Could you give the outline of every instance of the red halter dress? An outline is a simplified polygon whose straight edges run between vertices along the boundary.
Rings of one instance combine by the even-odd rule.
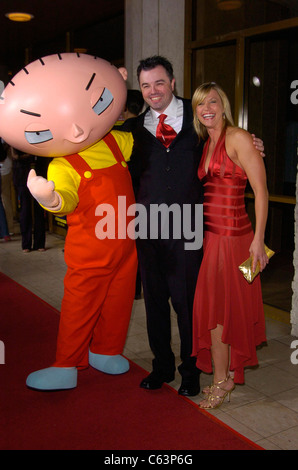
[[[217,144],[210,161],[207,174],[205,170],[205,164],[209,143],[206,143],[198,171],[198,175],[204,185],[204,255],[198,278],[194,302],[193,355],[197,357],[197,367],[207,373],[212,373],[211,346],[211,337],[210,330],[214,329],[219,324],[223,326],[222,342],[231,345],[230,370],[234,371],[234,379],[236,383],[244,383],[244,367],[258,364],[256,352],[256,346],[265,341],[265,324],[260,279],[259,275],[251,285],[245,280],[238,267],[243,261],[249,257],[249,248],[254,235],[245,207],[244,195],[247,179],[245,172],[230,159],[226,152],[225,145],[225,133],[223,133]]]

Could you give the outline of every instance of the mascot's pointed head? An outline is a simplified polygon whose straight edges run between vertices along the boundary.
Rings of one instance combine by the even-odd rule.
[[[118,69],[105,60],[84,54],[68,53],[47,56],[33,62],[21,70],[8,84],[0,96],[0,136],[10,145],[26,153],[34,155],[55,157],[77,153],[99,141],[111,129],[118,118],[126,102],[126,69]]]

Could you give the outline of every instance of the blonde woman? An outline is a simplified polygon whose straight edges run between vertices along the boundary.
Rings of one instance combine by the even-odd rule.
[[[253,144],[252,136],[244,130],[234,126],[229,101],[223,90],[214,82],[201,85],[194,93],[192,101],[194,117],[194,126],[199,138],[206,140],[198,172],[198,176],[204,185],[204,255],[198,278],[194,304],[193,355],[197,357],[197,367],[205,372],[214,374],[212,386],[205,388],[206,397],[199,403],[200,408],[210,409],[220,406],[226,397],[231,395],[235,383],[244,383],[244,367],[257,365],[256,346],[266,340],[264,316],[260,280],[259,275],[251,285],[244,279],[238,267],[248,256],[253,256],[253,270],[259,262],[261,272],[269,261],[264,248],[264,235],[267,217],[268,203],[268,196],[264,163],[262,157]],[[255,216],[256,222],[254,233],[245,208],[244,193],[248,179],[255,196]]]

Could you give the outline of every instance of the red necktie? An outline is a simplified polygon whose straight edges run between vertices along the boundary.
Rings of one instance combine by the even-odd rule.
[[[159,117],[159,123],[156,130],[156,138],[162,142],[165,147],[169,147],[169,146],[177,134],[174,129],[170,126],[164,123],[164,119],[165,120],[167,116],[165,114],[161,114]]]

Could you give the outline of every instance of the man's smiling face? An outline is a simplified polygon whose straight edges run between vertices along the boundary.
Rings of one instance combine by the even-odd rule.
[[[139,83],[142,94],[144,99],[149,106],[157,112],[161,113],[168,107],[172,100],[175,83],[175,79],[170,80],[164,67],[159,65],[151,70],[142,70],[139,77]]]

